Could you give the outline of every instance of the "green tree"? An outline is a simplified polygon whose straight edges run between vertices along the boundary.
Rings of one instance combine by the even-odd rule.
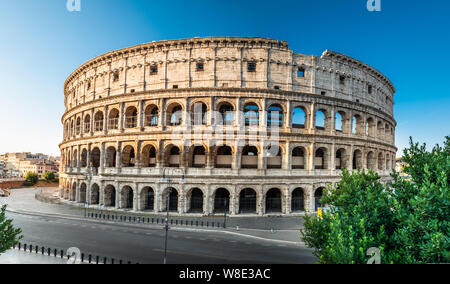
[[[55,181],[55,174],[52,172],[45,172],[43,175],[44,181],[45,179],[48,183],[49,182]]]
[[[6,219],[5,210],[6,212],[6,205],[5,205],[1,207],[0,216],[0,254],[4,253],[5,252],[14,246],[18,244],[19,240],[23,238],[21,235],[22,232],[20,228],[15,228],[12,224],[12,220],[8,219]]]
[[[409,164],[403,170],[411,176],[411,180],[403,180],[397,173],[392,173],[393,181],[385,185],[380,182],[380,177],[372,172],[359,171],[352,173],[344,170],[341,181],[325,190],[322,202],[329,205],[331,209],[320,218],[313,216],[305,216],[304,228],[301,232],[303,241],[314,250],[314,255],[318,257],[320,263],[366,263],[369,257],[365,254],[370,247],[380,248],[382,263],[439,263],[450,262],[449,246],[450,234],[449,174],[450,168],[450,138],[446,137],[445,147],[436,146],[431,152],[427,152],[425,145],[421,146],[411,140],[410,147],[404,151],[404,161]]]
[[[25,176],[25,179],[27,183],[31,185],[35,185],[38,181],[39,179],[38,175],[32,172],[28,172]]]

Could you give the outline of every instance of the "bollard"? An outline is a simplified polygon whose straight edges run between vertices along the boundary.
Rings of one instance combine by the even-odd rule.
[[[37,254],[39,250],[39,247],[37,245],[35,248],[35,253]]]
[[[45,252],[45,248],[43,246],[41,249],[41,253],[43,256]]]
[[[208,228],[209,226],[209,221],[206,222],[207,226]]]
[[[81,255],[81,262],[85,262],[84,261],[85,256],[83,252]]]
[[[107,265],[105,264],[107,264],[107,259],[108,258],[104,257],[103,264]]]
[[[27,251],[27,246],[28,245],[24,244],[24,251]]]
[[[47,253],[49,257],[51,254],[51,249],[49,247]]]
[[[201,222],[201,226],[203,227],[204,226],[204,222],[202,220]]]
[[[199,226],[199,222],[197,220],[196,222],[196,226]]]
[[[64,258],[64,252],[62,249],[60,252],[60,258]]]
[[[32,252],[33,248],[32,250],[33,246],[31,245],[29,247],[29,251]]]
[[[176,220],[176,225],[178,225],[178,220]]]
[[[123,264],[123,261],[121,260],[119,260],[119,264]]]
[[[183,220],[181,220],[181,227],[183,224]]]
[[[18,246],[19,251],[21,248],[21,243],[19,241]]]
[[[57,257],[57,249],[54,249],[54,257]]]
[[[88,263],[91,264],[92,260],[92,256],[93,255],[89,254],[88,259]]]
[[[114,264],[114,258],[111,259],[111,264]]]
[[[99,256],[96,256],[96,264],[99,264]]]

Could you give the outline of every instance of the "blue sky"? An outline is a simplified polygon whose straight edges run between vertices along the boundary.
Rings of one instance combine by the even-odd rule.
[[[58,145],[62,139],[62,128],[60,119],[64,111],[63,100],[63,84],[68,75],[80,65],[91,58],[111,50],[151,41],[199,36],[258,36],[286,40],[296,52],[320,56],[326,48],[349,55],[375,67],[391,79],[397,90],[395,97],[395,115],[398,122],[397,131],[397,145],[401,151],[408,143],[409,136],[430,146],[442,142],[445,136],[450,134],[450,56],[450,23],[448,14],[450,2],[440,0],[381,0],[382,12],[368,12],[366,8],[367,0],[325,0],[267,1],[239,0],[215,1],[185,0],[181,1],[125,0],[81,0],[82,12],[67,12],[65,0],[15,0],[2,2],[0,13],[0,32],[2,39],[0,46],[0,153],[16,151],[42,152],[59,155]]]

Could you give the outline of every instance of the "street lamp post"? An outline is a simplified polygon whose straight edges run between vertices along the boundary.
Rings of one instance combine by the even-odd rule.
[[[169,168],[164,168],[163,171],[163,175],[162,180],[163,182],[167,180],[168,186],[168,190],[166,204],[166,210],[165,239],[164,260],[164,264],[167,264],[167,252],[168,242],[169,222],[169,218],[170,200],[170,196],[172,192],[171,182],[172,182],[171,178],[166,178],[166,170]],[[184,182],[184,177],[185,175],[183,170],[181,169],[174,168],[171,170],[179,170],[183,173],[182,174],[181,182]]]

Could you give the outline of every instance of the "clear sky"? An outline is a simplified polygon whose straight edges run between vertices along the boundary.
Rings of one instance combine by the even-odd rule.
[[[397,90],[395,97],[395,116],[398,122],[397,131],[397,145],[401,151],[407,144],[410,135],[419,141],[432,145],[443,142],[444,136],[450,135],[450,30],[449,1],[437,0],[381,0],[381,12],[368,12],[366,6],[367,0],[314,0],[276,1],[230,0],[224,1],[202,0],[81,0],[81,12],[69,12],[66,8],[66,0],[15,0],[1,2],[0,15],[0,153],[18,151],[44,152],[50,154],[59,155],[58,145],[62,140],[61,117],[64,111],[63,84],[68,75],[83,63],[96,56],[112,50],[150,41],[205,36],[254,36],[267,37],[288,41],[291,48],[297,52],[320,56],[324,50],[329,49],[351,56],[375,67],[391,79]]]

